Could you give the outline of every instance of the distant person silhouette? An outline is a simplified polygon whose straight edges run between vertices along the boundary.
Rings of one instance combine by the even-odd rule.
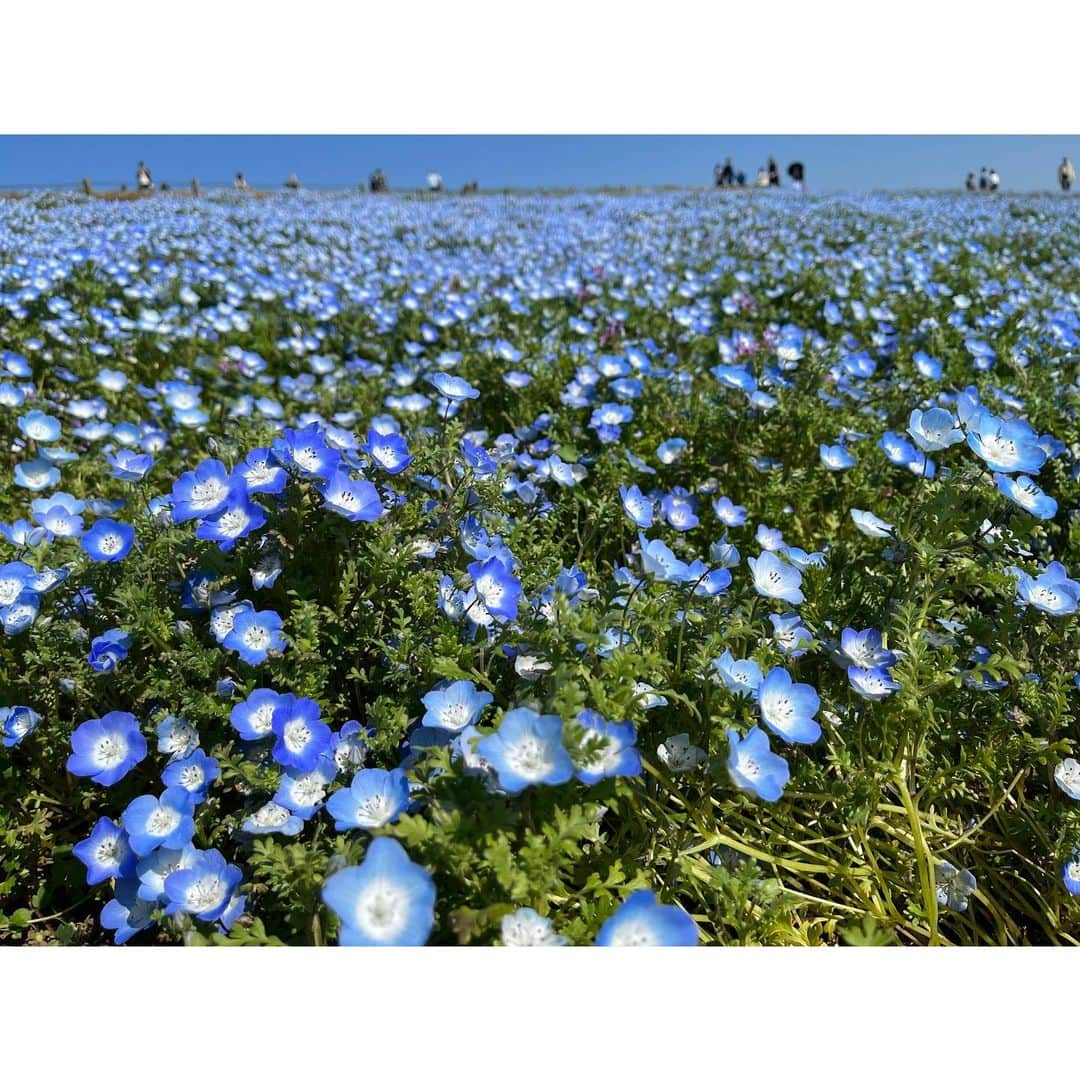
[[[729,156],[725,161],[723,167],[717,166],[714,170],[717,186],[724,187],[728,187],[733,185],[735,180],[735,172],[732,164],[732,160]]]
[[[768,173],[768,185],[771,187],[780,187],[780,176],[778,167],[774,159],[770,156],[767,163]]]
[[[285,187],[290,190],[299,190],[301,185],[297,175],[293,172],[284,183]]]
[[[982,167],[978,180],[978,186],[979,190],[985,192],[989,186],[989,182],[988,171],[986,167]]]
[[[136,177],[139,192],[148,192],[152,190],[153,186],[151,175],[149,170],[144,162],[140,161],[137,166]]]
[[[234,181],[234,190],[241,192],[245,192],[249,190],[249,185],[243,173],[241,172],[237,172]]]
[[[388,182],[386,177],[382,170],[378,168],[371,173],[369,180],[369,189],[371,193],[384,193],[388,191]]]
[[[1063,158],[1058,170],[1058,177],[1061,188],[1064,193],[1068,193],[1076,177],[1076,171],[1068,156]]]
[[[976,191],[976,180],[974,172],[969,172],[966,177],[965,182],[965,187],[967,191],[972,192]]]
[[[442,176],[438,173],[433,171],[427,174],[427,179],[429,191],[433,193],[441,192],[443,184]]]
[[[787,173],[792,180],[795,190],[800,192],[804,189],[805,173],[805,169],[803,163],[799,161],[795,161],[788,166]]]
[[[992,193],[997,191],[1000,185],[1000,178],[996,170],[991,167],[988,180],[989,190]]]

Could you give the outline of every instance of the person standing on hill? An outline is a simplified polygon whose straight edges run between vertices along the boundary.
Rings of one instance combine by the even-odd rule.
[[[804,188],[805,174],[805,167],[801,161],[795,161],[788,166],[787,173],[792,180],[794,188],[797,192],[801,192]]]
[[[996,191],[1000,185],[1000,178],[995,169],[991,168],[988,181],[989,185],[989,191],[992,193]]]
[[[249,186],[243,173],[237,171],[234,182],[234,187],[236,191],[245,192],[249,190]]]
[[[715,171],[717,186],[725,187],[729,187],[733,185],[735,181],[735,174],[731,157],[725,159],[723,167],[717,166]]]
[[[972,192],[976,191],[976,181],[974,172],[968,172],[965,182],[965,187],[967,191]]]
[[[984,192],[988,189],[989,183],[989,179],[987,174],[988,170],[984,165],[980,171],[978,182],[978,186],[979,190]]]
[[[137,187],[140,192],[148,192],[152,190],[153,186],[151,175],[149,170],[143,161],[139,161],[136,173]]]
[[[774,159],[770,156],[767,163],[768,175],[768,186],[773,187],[780,187],[780,176],[778,167]]]
[[[1064,193],[1068,193],[1076,177],[1076,172],[1074,167],[1069,158],[1067,156],[1063,158],[1058,170],[1058,177],[1061,188]]]

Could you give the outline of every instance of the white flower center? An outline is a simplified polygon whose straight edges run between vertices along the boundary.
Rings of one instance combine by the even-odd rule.
[[[114,735],[106,735],[99,740],[95,747],[93,756],[95,764],[103,768],[113,767],[123,760],[127,752],[127,744],[124,738]]]
[[[508,762],[515,773],[526,779],[533,781],[541,779],[549,774],[553,767],[550,750],[547,744],[532,736],[526,736],[510,747],[507,753]]]
[[[408,894],[388,880],[380,879],[370,884],[357,899],[354,916],[357,925],[367,936],[384,941],[394,939],[402,930],[407,922],[409,911]]]
[[[149,815],[146,824],[146,832],[152,836],[166,836],[174,830],[181,820],[179,813],[171,808],[160,806]]]
[[[224,499],[228,490],[226,485],[216,477],[208,480],[196,483],[193,487],[190,502],[191,506],[198,509],[205,509],[216,505]]]

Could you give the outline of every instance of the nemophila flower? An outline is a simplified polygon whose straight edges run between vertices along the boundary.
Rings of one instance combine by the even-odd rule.
[[[281,629],[283,622],[280,616],[272,611],[245,610],[235,617],[231,628],[222,641],[225,648],[238,653],[241,660],[254,667],[265,662],[271,653],[279,654],[285,650],[287,643]]]
[[[653,501],[642,493],[636,484],[629,487],[620,487],[619,491],[623,507],[626,514],[635,525],[643,529],[651,528],[653,521]]]
[[[194,835],[194,799],[188,791],[178,787],[165,788],[161,796],[145,795],[135,798],[123,812],[122,821],[132,849],[138,857],[146,856],[158,847],[179,848],[188,843]]]
[[[290,700],[284,708],[275,708],[271,715],[272,730],[276,738],[272,753],[275,761],[284,766],[308,772],[315,767],[319,757],[329,751],[331,738],[330,728],[320,718],[320,710],[318,704],[310,698],[287,695]]]
[[[1038,444],[1038,436],[1024,420],[1005,421],[984,410],[975,415],[969,423],[967,435],[968,446],[994,471],[1007,473],[1014,472],[1038,473],[1046,459],[1045,451]]]
[[[877,666],[867,670],[854,664],[847,668],[848,681],[851,686],[860,697],[872,701],[881,701],[897,690],[901,688],[900,684],[893,679],[888,668],[883,666]]]
[[[250,568],[249,572],[253,588],[258,589],[271,588],[283,570],[280,551],[270,550],[260,555],[256,564]]]
[[[172,519],[177,524],[214,514],[223,508],[234,488],[224,464],[216,459],[207,459],[199,464],[194,470],[183,473],[174,484],[172,490]]]
[[[35,527],[24,519],[18,519],[12,523],[0,523],[0,534],[11,544],[16,547],[36,547],[47,537],[48,533],[44,527]]]
[[[974,893],[977,887],[977,880],[969,870],[960,870],[945,860],[935,865],[935,883],[938,904],[957,912],[965,912],[968,908],[970,896]]]
[[[663,464],[668,465],[672,464],[682,457],[688,445],[686,440],[679,437],[675,437],[667,440],[659,445],[656,450],[656,457]]]
[[[342,868],[327,879],[322,891],[323,900],[342,922],[338,944],[348,946],[422,946],[430,935],[434,922],[435,885],[428,871],[411,861],[399,841],[388,837],[377,837],[372,840],[360,866]]]
[[[67,760],[67,770],[77,776],[86,777],[103,786],[110,786],[119,780],[147,756],[147,744],[134,715],[113,710],[102,717],[85,721],[74,730],[71,736],[72,753]]]
[[[153,902],[138,898],[138,883],[130,878],[123,878],[116,882],[114,897],[108,901],[102,910],[100,918],[102,928],[115,931],[114,938],[115,944],[122,945],[137,933],[153,924],[153,916],[158,906]]]
[[[1064,759],[1055,766],[1053,775],[1055,782],[1060,789],[1071,798],[1075,800],[1080,800],[1080,761],[1070,757]]]
[[[631,721],[611,722],[592,709],[583,709],[577,714],[576,721],[584,734],[576,775],[579,780],[590,785],[608,777],[640,775],[643,767],[640,755],[634,744],[636,740],[635,728]]]
[[[374,521],[381,517],[385,509],[377,488],[368,480],[362,478],[354,480],[345,468],[339,468],[324,485],[321,490],[325,508],[353,522],[367,522]]]
[[[15,465],[14,476],[16,485],[32,491],[41,491],[56,486],[60,480],[60,471],[50,462],[42,457],[29,462],[22,462]]]
[[[673,583],[686,582],[690,576],[690,567],[677,557],[669,547],[658,539],[648,540],[643,533],[639,533],[642,567],[643,572],[659,581]]]
[[[114,478],[132,482],[142,481],[155,463],[153,457],[149,454],[139,454],[125,448],[120,448],[114,455],[106,455],[106,460],[110,466],[108,475]]]
[[[361,769],[354,777],[349,787],[333,793],[327,802],[327,809],[334,819],[337,832],[356,828],[372,830],[394,822],[408,807],[410,798],[409,782],[403,769],[399,768],[390,771],[377,769]]]
[[[216,759],[209,756],[200,749],[196,749],[187,756],[173,760],[162,772],[162,782],[168,787],[178,787],[189,793],[196,805],[204,800],[210,786],[220,775],[220,766]]]
[[[621,946],[696,946],[700,937],[695,921],[678,906],[660,904],[652,890],[642,889],[632,893],[603,924],[596,938],[595,945],[604,947]]]
[[[449,401],[461,402],[466,400],[479,398],[480,394],[479,390],[470,385],[465,379],[442,372],[426,376],[426,381],[430,383],[443,398]]]
[[[107,631],[93,640],[87,660],[92,670],[99,673],[107,673],[113,671],[121,661],[127,658],[132,642],[130,635],[117,627]]]
[[[1062,881],[1067,891],[1074,896],[1080,894],[1080,849],[1074,851],[1071,858],[1062,865],[1061,870]]]
[[[769,527],[763,524],[759,524],[755,534],[756,541],[764,551],[775,553],[785,551],[786,545],[781,530]]]
[[[558,785],[570,779],[574,772],[574,765],[562,741],[563,720],[556,715],[542,715],[529,708],[523,707],[507,711],[496,733],[481,740],[476,750],[497,772],[500,786],[509,794],[517,794],[533,784]]]
[[[135,872],[136,857],[129,843],[126,831],[109,819],[103,817],[98,819],[89,836],[72,847],[72,854],[87,867],[87,885],[93,886],[111,878],[127,878]]]
[[[507,947],[537,947],[564,946],[568,944],[568,939],[555,933],[550,919],[542,917],[533,908],[525,907],[503,916],[500,924],[501,944]]]
[[[727,760],[728,773],[736,787],[768,802],[775,802],[780,798],[790,776],[789,766],[785,759],[771,751],[767,734],[761,728],[755,727],[743,738],[733,729],[728,729],[729,753]]]
[[[85,508],[85,503],[64,492],[59,492],[47,498],[32,500],[31,506],[34,520],[46,530],[51,537],[70,538],[75,539],[83,534],[83,520],[80,515]]]
[[[235,467],[234,474],[242,478],[249,494],[281,494],[285,489],[288,479],[288,472],[277,460],[270,449],[260,447],[249,452],[243,462]]]
[[[914,409],[910,415],[908,431],[917,446],[923,451],[928,453],[946,449],[956,443],[964,441],[964,433],[957,423],[956,418],[948,410],[940,408],[931,408],[926,410]]]
[[[801,590],[802,578],[801,572],[795,567],[782,561],[770,551],[766,550],[756,558],[748,558],[747,563],[751,570],[755,589],[759,595],[772,599],[779,599],[791,604],[801,604],[805,598]]]
[[[873,628],[857,631],[849,627],[842,631],[840,643],[841,659],[864,669],[870,669],[881,666],[888,667],[896,663],[897,656],[890,650],[883,646],[883,636],[881,632]]]
[[[782,653],[796,659],[806,654],[806,647],[813,642],[813,636],[810,631],[803,623],[798,613],[791,612],[782,614],[770,613],[769,618],[773,628],[773,639]]]
[[[744,524],[747,518],[747,512],[745,507],[734,504],[728,496],[721,496],[712,502],[713,509],[718,519],[727,526],[734,527]]]
[[[288,836],[294,836],[302,832],[305,822],[304,818],[291,812],[290,810],[272,801],[267,803],[246,817],[241,824],[241,831],[254,835],[278,834]]]
[[[519,581],[496,555],[486,560],[473,562],[467,568],[478,596],[489,614],[501,619],[512,620],[517,617],[521,586]]]
[[[942,371],[942,367],[941,363],[922,351],[918,351],[913,355],[912,360],[919,374],[926,378],[937,380],[941,379]]]
[[[33,590],[24,590],[15,602],[0,608],[0,620],[6,635],[13,636],[28,630],[36,619],[41,604],[38,596]]]
[[[40,718],[39,714],[27,706],[18,705],[9,707],[0,707],[0,734],[2,734],[2,745],[9,748],[19,745],[25,738],[35,730],[40,723]]]
[[[409,454],[407,442],[399,433],[381,433],[372,428],[369,431],[365,442],[359,448],[367,454],[388,474],[395,475],[403,471],[413,461],[413,456]]]
[[[280,438],[274,440],[272,447],[273,455],[281,464],[294,469],[302,478],[327,480],[338,468],[341,458],[340,453],[329,446],[316,424],[310,424],[299,430],[287,429]]]
[[[129,552],[134,541],[135,531],[131,525],[105,518],[96,521],[92,527],[82,536],[80,543],[83,549],[94,562],[116,562],[125,558]]]
[[[0,607],[7,606],[15,603],[26,590],[30,588],[32,582],[36,575],[34,569],[20,560],[10,562],[0,567]]]
[[[698,525],[699,521],[695,512],[696,500],[691,497],[681,488],[672,493],[664,496],[661,502],[661,509],[669,525],[678,531],[687,531]]]
[[[234,482],[229,497],[218,511],[203,518],[196,531],[196,537],[215,541],[223,552],[233,550],[237,541],[266,524],[266,516],[261,506],[251,501],[243,482]]]
[[[253,691],[246,700],[234,706],[230,714],[230,723],[243,741],[254,741],[272,735],[275,712],[287,713],[289,708],[295,699],[289,694],[281,694],[269,689],[261,688]]]
[[[720,657],[712,659],[710,663],[726,688],[737,696],[744,697],[756,697],[763,677],[759,665],[751,658],[736,661],[728,648]]]
[[[166,914],[188,913],[203,921],[213,922],[221,918],[233,899],[234,893],[242,878],[242,873],[239,868],[227,862],[219,851],[213,849],[198,852],[192,865],[174,871],[165,879]]]
[[[855,525],[861,533],[872,538],[888,538],[892,536],[896,528],[869,511],[851,509],[850,515]]]
[[[328,754],[317,758],[313,767],[307,770],[291,767],[286,769],[273,798],[274,802],[288,810],[303,820],[309,820],[322,806],[326,799],[327,789],[336,776],[337,767],[332,757]]]
[[[853,454],[842,444],[830,446],[819,444],[819,457],[826,470],[834,472],[842,471],[852,468],[857,462]]]
[[[18,427],[26,438],[41,443],[51,443],[60,438],[62,430],[60,421],[36,408],[18,419]]]
[[[708,756],[702,748],[691,743],[689,733],[680,733],[666,739],[657,749],[657,755],[662,764],[672,772],[677,773],[691,771],[704,763]],[[665,705],[667,699],[661,699]]]
[[[458,680],[447,684],[441,684],[421,698],[426,710],[422,720],[424,726],[457,733],[467,726],[477,723],[483,711],[493,700],[492,694],[486,691],[478,691],[471,680]]]
[[[211,598],[214,604],[209,617],[209,629],[219,643],[223,643],[234,627],[237,618],[242,614],[254,612],[254,606],[248,601],[242,601],[238,603],[232,603],[231,599],[235,594],[230,592],[225,594],[214,594]]]
[[[1047,614],[1060,617],[1075,613],[1080,603],[1080,585],[1069,578],[1063,563],[1055,561],[1048,564],[1044,572],[1033,578],[1018,568],[1010,566],[1009,571],[1016,577],[1018,601],[1027,604]]]
[[[820,706],[820,697],[811,685],[794,682],[786,669],[777,667],[768,672],[760,684],[757,695],[758,705],[762,719],[766,726],[788,743],[813,744],[821,737],[821,727],[813,720]]]
[[[1056,515],[1058,508],[1056,500],[1045,494],[1037,484],[1027,475],[1009,476],[1000,472],[994,474],[994,479],[999,492],[1040,520],[1050,520]]]
[[[137,896],[142,899],[156,904],[166,902],[165,882],[171,873],[177,870],[189,867],[195,863],[198,853],[192,844],[188,843],[177,849],[162,847],[158,847],[148,855],[138,860],[134,873],[138,881]]]

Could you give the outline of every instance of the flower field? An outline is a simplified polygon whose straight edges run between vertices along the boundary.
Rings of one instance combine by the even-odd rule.
[[[796,198],[687,192],[421,198],[301,192],[264,198],[158,196],[119,203],[51,193],[0,201],[0,729],[0,942],[7,944],[375,945],[1076,944],[1080,938],[1080,518],[1080,231],[1069,199],[906,196]]]

